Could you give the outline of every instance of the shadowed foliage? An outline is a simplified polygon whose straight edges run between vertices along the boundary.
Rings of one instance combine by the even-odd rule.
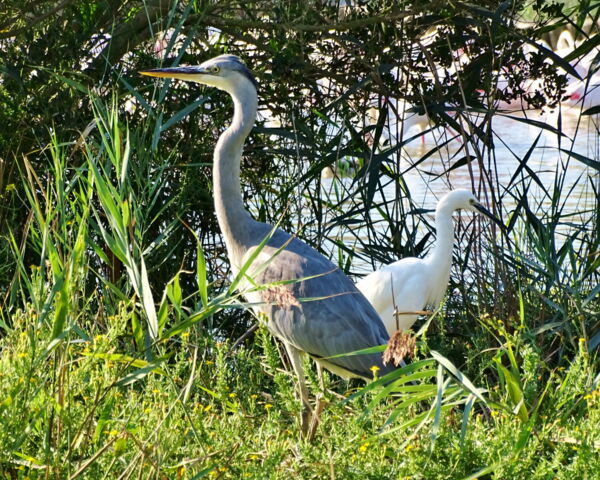
[[[600,392],[598,371],[600,267],[597,106],[583,105],[574,113],[561,103],[567,83],[581,75],[571,64],[597,52],[598,2],[394,1],[161,1],[3,0],[0,13],[0,471],[12,478],[42,474],[49,478],[244,478],[304,476],[363,478],[555,478],[597,478]],[[430,318],[417,321],[415,359],[396,373],[365,386],[326,378],[324,396],[329,402],[316,446],[297,442],[293,383],[283,370],[277,344],[246,308],[235,288],[244,278],[231,274],[213,210],[211,174],[213,147],[231,117],[231,102],[224,93],[178,82],[153,82],[138,75],[140,69],[197,63],[222,53],[238,54],[257,76],[261,115],[245,146],[242,167],[243,195],[253,217],[285,228],[325,254],[353,278],[405,256],[427,254],[435,237],[432,214],[410,180],[418,176],[431,192],[467,185],[507,226],[504,232],[480,220],[457,224],[459,249],[444,305]],[[426,134],[435,140],[423,148],[407,117],[427,114]],[[576,38],[576,48],[563,57],[552,50],[565,29]],[[499,149],[512,158],[510,173],[500,173]],[[511,142],[521,129],[533,132],[524,145]],[[499,133],[498,122],[510,122],[509,138]],[[322,389],[311,370],[311,389]],[[534,107],[554,114],[544,118]]]

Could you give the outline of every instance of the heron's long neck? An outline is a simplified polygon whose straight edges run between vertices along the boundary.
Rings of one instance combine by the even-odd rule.
[[[234,104],[234,115],[231,125],[221,134],[214,152],[213,178],[215,193],[215,206],[218,222],[225,241],[229,256],[236,261],[240,261],[250,244],[250,231],[253,221],[243,205],[240,184],[240,164],[244,143],[255,122],[257,106],[257,98],[256,91],[252,89],[245,89],[231,94]]]
[[[452,218],[453,210],[442,206],[436,209],[435,221],[437,237],[434,248],[430,256],[432,264],[436,265],[440,272],[450,272],[452,260],[452,254],[454,243],[454,226]]]

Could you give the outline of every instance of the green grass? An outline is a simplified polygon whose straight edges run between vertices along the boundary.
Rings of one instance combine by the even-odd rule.
[[[316,439],[311,444],[299,437],[293,376],[280,370],[269,335],[263,335],[255,347],[230,351],[228,344],[210,342],[200,328],[184,333],[170,349],[172,357],[146,375],[139,375],[140,364],[133,365],[122,341],[127,338],[127,308],[123,306],[120,314],[96,317],[86,340],[72,332],[51,350],[47,348],[52,329],[39,323],[34,310],[20,312],[12,318],[13,327],[1,341],[0,378],[0,468],[5,478],[135,478],[383,478],[468,478],[478,470],[484,478],[546,479],[598,478],[600,467],[598,463],[600,416],[600,389],[593,383],[592,363],[584,347],[568,367],[555,369],[546,380],[524,377],[533,372],[523,371],[525,401],[532,416],[526,420],[498,405],[510,403],[510,396],[500,383],[490,386],[490,408],[476,408],[461,440],[461,413],[458,407],[443,417],[433,442],[429,422],[419,431],[394,431],[397,426],[419,414],[426,407],[422,402],[404,410],[388,428],[381,429],[390,411],[391,398],[365,414],[367,396],[348,402],[340,400],[356,389],[343,382],[327,385],[337,393],[325,392],[329,404],[323,413]],[[539,371],[538,358],[525,357],[522,367]]]

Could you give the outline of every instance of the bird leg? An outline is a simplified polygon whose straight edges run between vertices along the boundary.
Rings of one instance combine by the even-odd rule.
[[[325,393],[324,376],[323,371],[323,367],[320,363],[316,362],[317,371],[317,375],[321,392],[321,393]]]
[[[302,355],[303,353],[292,345],[286,342],[284,342],[290,361],[298,379],[298,384],[301,402],[302,403],[301,420],[301,429],[303,436],[308,437],[312,414],[312,409],[310,405],[308,390],[306,383]]]
[[[327,404],[326,400],[322,396],[322,394],[319,394],[316,399],[316,405],[311,417],[309,426],[306,433],[306,437],[309,442],[312,441],[316,433],[316,431],[320,421],[320,415],[326,406]]]
[[[324,386],[323,367],[316,361],[317,372],[317,376],[319,381],[320,392],[318,393],[316,398],[314,411],[312,412],[312,416],[307,434],[307,438],[310,442],[314,438],[319,422],[321,413],[327,404],[327,402],[324,398],[325,384]]]

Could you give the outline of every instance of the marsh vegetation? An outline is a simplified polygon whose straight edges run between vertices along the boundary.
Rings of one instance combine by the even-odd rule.
[[[481,2],[477,5],[431,1],[384,2],[202,2],[25,2],[8,0],[0,28],[0,282],[0,478],[302,478],[545,479],[600,478],[600,372],[597,353],[600,342],[600,151],[596,104],[590,103],[596,84],[599,3]],[[212,207],[211,166],[214,143],[232,114],[227,95],[192,85],[149,82],[135,72],[163,64],[195,64],[225,51],[241,56],[257,75],[262,114],[245,147],[242,167],[244,200],[256,218],[285,228],[329,257],[353,279],[401,257],[426,255],[435,237],[431,213],[436,199],[451,188],[469,188],[506,224],[504,232],[485,220],[465,215],[457,219],[459,243],[446,300],[434,316],[418,319],[416,357],[392,382],[362,383],[325,376],[326,407],[314,442],[300,438],[293,376],[279,345],[246,309],[243,297],[236,290]],[[560,33],[568,29],[575,41],[569,52],[554,53]],[[569,101],[566,91],[580,79],[586,87],[583,101]],[[311,392],[321,391],[315,373],[309,369]],[[426,123],[408,121],[410,115],[426,116]]]

